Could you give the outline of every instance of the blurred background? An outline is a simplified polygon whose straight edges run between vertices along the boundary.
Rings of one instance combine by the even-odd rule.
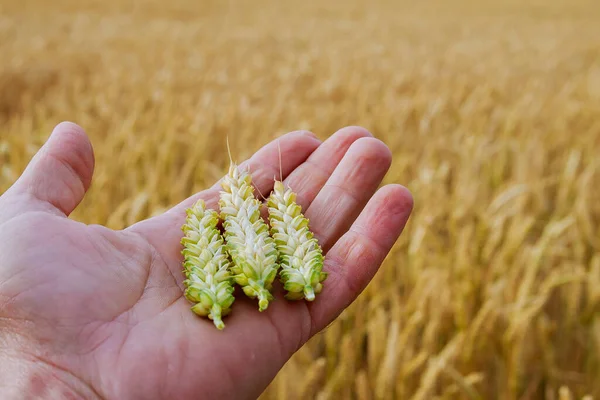
[[[427,0],[422,2],[349,0],[318,1],[234,0],[0,0],[0,193],[11,185],[56,124],[67,119],[82,125],[91,137],[97,160],[93,187],[73,218],[118,229],[163,210],[211,184],[227,171],[225,135],[229,135],[234,156],[241,161],[278,134],[307,128],[323,139],[345,125],[363,125],[390,146],[395,158],[385,183],[402,183],[415,194],[415,211],[404,233],[373,282],[354,305],[292,358],[264,394],[263,399],[600,399],[600,6],[596,0]]]

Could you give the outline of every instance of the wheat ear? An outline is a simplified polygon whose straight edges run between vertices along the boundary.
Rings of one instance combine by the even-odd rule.
[[[218,229],[219,217],[217,212],[213,210],[207,210],[204,201],[199,200],[194,206],[186,210],[187,215],[186,222],[182,229],[185,235],[181,241],[184,247],[182,253],[184,257],[184,272],[187,279],[183,282],[186,287],[185,296],[188,300],[196,304],[191,308],[193,312],[201,316],[206,316],[212,320],[217,328],[221,330],[225,327],[222,317],[228,314],[234,301],[233,290],[233,280],[229,271],[230,264],[225,247],[223,237]]]
[[[268,226],[260,215],[261,202],[254,197],[251,176],[247,171],[241,171],[232,161],[228,173],[222,181],[222,189],[219,203],[221,211],[221,217],[224,221],[224,233],[227,248],[233,260],[232,271],[236,282],[241,286],[245,294],[251,298],[258,298],[260,311],[266,310],[273,297],[270,291],[278,270],[277,260],[278,256],[274,241],[270,236]]]
[[[313,301],[316,294],[320,293],[323,287],[322,283],[327,277],[327,273],[322,271],[324,258],[317,240],[310,231],[308,226],[309,222],[302,213],[301,207],[296,203],[296,194],[290,189],[286,190],[282,181],[276,181],[272,192],[267,202],[272,235],[275,241],[281,267],[280,277],[286,291],[286,299],[297,300],[304,298],[309,301]]]

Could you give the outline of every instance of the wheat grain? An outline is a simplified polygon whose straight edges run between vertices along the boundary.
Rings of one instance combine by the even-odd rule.
[[[225,238],[228,250],[233,260],[231,270],[234,274],[234,279],[242,288],[245,294],[251,298],[258,298],[260,311],[266,310],[273,297],[270,291],[278,270],[277,260],[278,256],[274,241],[269,235],[268,227],[260,214],[261,202],[254,197],[251,176],[247,171],[241,171],[232,161],[228,173],[223,180],[219,204],[221,208],[221,216],[224,221]]]
[[[320,293],[323,287],[322,283],[327,277],[327,273],[322,271],[324,258],[317,240],[309,229],[309,221],[302,213],[301,206],[296,203],[296,195],[290,188],[286,190],[282,181],[275,181],[274,188],[267,202],[272,235],[279,253],[279,259],[281,266],[280,276],[286,292],[286,299],[297,300],[304,298],[309,301],[313,301],[316,294]]]
[[[212,319],[216,327],[221,330],[225,327],[222,317],[228,314],[234,301],[233,293],[234,289],[232,280],[229,270],[229,262],[224,245],[223,239],[217,227],[219,220],[217,212],[213,210],[207,210],[203,200],[198,200],[194,206],[186,210],[187,214],[186,222],[182,229],[185,234],[181,241],[184,247],[182,252],[184,256],[184,272],[187,278],[184,282],[186,287],[185,294],[186,298],[196,304],[192,307],[192,311],[199,315]]]

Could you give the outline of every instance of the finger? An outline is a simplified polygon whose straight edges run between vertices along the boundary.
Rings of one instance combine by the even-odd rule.
[[[353,143],[361,138],[368,137],[372,137],[371,133],[365,129],[360,127],[350,126],[339,130],[324,142],[305,162],[292,172],[285,180],[286,186],[292,188],[297,195],[297,201],[305,211],[310,205]]]
[[[92,146],[83,129],[74,123],[64,122],[56,126],[48,140],[33,158],[19,179],[10,190],[10,194],[26,198],[22,203],[21,212],[30,211],[46,211],[68,216],[77,206],[81,202],[91,183],[94,167],[94,156]]]
[[[324,268],[329,274],[322,291],[313,304],[309,304],[311,316],[313,322],[312,334],[316,333],[333,321],[341,312],[355,300],[375,274],[403,230],[412,210],[413,200],[409,191],[401,185],[386,185],[375,194],[347,233],[337,242],[326,256]]]
[[[304,131],[297,131],[285,135],[269,143],[256,152],[250,159],[240,164],[241,168],[250,167],[254,185],[266,196],[272,190],[274,178],[280,174],[279,152],[281,149],[281,166],[283,175],[286,176],[305,160],[322,143],[312,133]],[[178,262],[181,255],[178,244],[182,236],[181,227],[185,222],[185,210],[200,199],[204,200],[209,208],[217,209],[221,182],[217,182],[214,186],[183,201],[164,214],[138,223],[130,227],[129,230],[142,234],[154,245],[162,256],[166,257],[165,261]]]
[[[374,138],[361,138],[354,142],[308,209],[305,214],[310,222],[310,227],[319,241],[324,251],[328,250],[349,227],[359,214],[380,184],[391,164],[391,153],[387,146],[379,140]]]

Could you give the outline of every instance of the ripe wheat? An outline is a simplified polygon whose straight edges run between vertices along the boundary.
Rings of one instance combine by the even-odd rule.
[[[588,394],[600,400],[600,184],[600,81],[600,8],[594,0],[519,1],[515,0],[351,1],[286,1],[212,2],[205,8],[190,0],[148,1],[133,14],[126,11],[128,1],[0,1],[0,192],[9,188],[56,123],[67,118],[83,126],[91,138],[96,156],[94,183],[72,219],[119,230],[161,212],[214,183],[222,174],[225,132],[230,132],[240,159],[250,156],[259,146],[292,129],[311,129],[323,140],[344,125],[364,125],[391,148],[394,158],[385,182],[406,184],[416,199],[413,214],[397,244],[363,294],[333,323],[296,353],[260,399],[464,399],[558,399],[559,388],[567,386],[576,400]],[[328,277],[324,291],[333,285]]]

